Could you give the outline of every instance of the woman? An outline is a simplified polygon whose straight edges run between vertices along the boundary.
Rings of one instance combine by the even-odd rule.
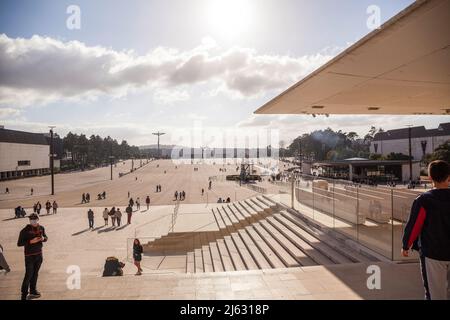
[[[109,214],[111,218],[112,225],[113,227],[115,226],[116,218],[116,210],[114,206],[110,211]]]
[[[104,217],[105,226],[109,225],[108,224],[108,221],[109,211],[106,207],[103,212],[103,219]]]
[[[133,257],[135,266],[138,268],[136,275],[141,275],[143,270],[142,269],[140,265],[141,259],[142,261],[142,256],[143,248],[138,239],[135,239],[133,245]]]

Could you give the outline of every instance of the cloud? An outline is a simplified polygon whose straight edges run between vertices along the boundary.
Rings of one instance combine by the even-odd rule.
[[[155,99],[163,103],[170,103],[189,99],[189,93],[184,89],[194,85],[205,84],[216,86],[211,92],[224,92],[235,97],[256,97],[266,93],[270,90],[279,90],[285,88],[329,60],[336,52],[328,50],[312,55],[297,57],[258,54],[254,49],[235,47],[222,51],[211,37],[203,40],[200,45],[190,50],[180,51],[174,48],[158,47],[144,55],[137,55],[132,51],[119,51],[99,46],[90,46],[78,41],[65,42],[48,37],[36,35],[30,38],[10,38],[4,34],[0,34],[0,106],[26,106],[36,104],[45,104],[60,100],[73,100],[94,99],[101,95],[119,97],[139,89],[146,88],[155,90]]]
[[[8,119],[17,117],[21,114],[20,110],[12,108],[0,108],[0,119]]]

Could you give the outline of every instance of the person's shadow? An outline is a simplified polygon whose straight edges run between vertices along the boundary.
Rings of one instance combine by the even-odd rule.
[[[130,225],[127,224],[122,225],[121,227],[117,228],[116,227],[116,231],[119,231],[124,229]]]
[[[82,230],[78,232],[72,234],[72,236],[77,236],[86,232],[90,230],[90,228],[88,228],[83,230]]]
[[[111,227],[104,229],[98,230],[97,233],[101,233],[108,232],[115,230],[116,228],[115,226],[111,226]]]

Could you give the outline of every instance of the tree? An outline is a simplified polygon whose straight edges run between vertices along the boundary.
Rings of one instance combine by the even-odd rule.
[[[450,164],[450,140],[449,140],[437,147],[433,153],[429,154],[424,157],[424,161],[427,165],[428,164],[432,161],[437,160],[442,160],[446,161]]]

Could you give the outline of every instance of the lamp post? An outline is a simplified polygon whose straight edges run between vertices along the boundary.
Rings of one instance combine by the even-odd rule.
[[[157,131],[159,132],[153,133],[151,134],[158,136],[157,146],[158,148],[158,158],[162,157],[161,156],[160,151],[160,136],[166,134],[161,132]]]
[[[54,195],[54,156],[53,137],[53,129],[56,127],[54,126],[49,126],[50,130],[50,161],[51,179],[51,195]]]
[[[408,129],[408,142],[409,160],[409,172],[410,182],[411,184],[413,180],[412,175],[412,143],[411,139],[412,131],[412,125],[407,125]]]
[[[113,159],[115,158],[112,153],[112,147],[113,145],[111,140],[110,149],[110,157],[109,155],[110,163],[110,179],[113,180]]]

